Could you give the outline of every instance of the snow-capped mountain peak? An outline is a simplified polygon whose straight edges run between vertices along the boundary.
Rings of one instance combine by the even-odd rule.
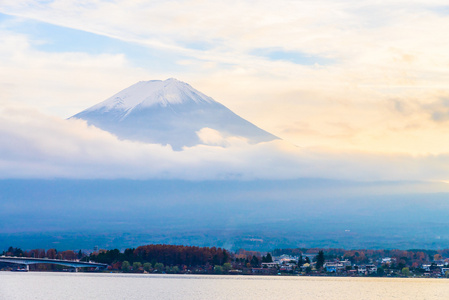
[[[214,102],[213,99],[194,89],[188,84],[173,78],[171,78],[164,81],[160,80],[141,81],[123,90],[104,101],[88,109],[88,111],[94,111],[100,109],[110,110],[115,109],[126,111],[131,110],[138,106],[145,107],[149,107],[155,105],[167,106],[169,104],[178,104],[190,102],[197,103],[203,102],[207,103]]]
[[[139,82],[123,90],[102,102],[75,115],[72,117],[86,120],[90,124],[110,132],[122,139],[135,140],[145,142],[163,144],[170,144],[174,149],[179,150],[186,146],[192,146],[205,143],[204,139],[200,138],[198,134],[204,128],[212,129],[225,138],[232,136],[243,137],[251,143],[256,143],[273,140],[278,138],[243,119],[224,106],[185,83],[172,78],[164,81],[156,80]]]

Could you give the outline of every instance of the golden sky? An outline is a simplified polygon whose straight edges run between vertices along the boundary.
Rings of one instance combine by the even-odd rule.
[[[46,1],[4,0],[0,6],[0,71],[0,103],[4,113],[9,109],[26,108],[49,117],[67,118],[140,80],[164,79],[173,77],[186,82],[260,127],[303,149],[334,153],[356,153],[417,158],[436,155],[445,156],[449,151],[449,44],[448,40],[449,6],[446,1],[354,1],[350,0],[286,1],[213,1],[191,0],[165,1]]]

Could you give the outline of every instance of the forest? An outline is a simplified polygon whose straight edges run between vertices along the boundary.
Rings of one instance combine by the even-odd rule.
[[[324,262],[334,263],[341,261],[349,261],[351,267],[346,267],[346,271],[353,270],[363,265],[374,264],[380,269],[399,270],[406,268],[417,273],[424,273],[423,264],[432,264],[436,267],[438,262],[447,266],[449,254],[449,249],[437,250],[415,249],[408,250],[388,249],[366,249],[348,250],[335,248],[300,248],[278,249],[268,252],[249,251],[242,249],[232,253],[224,248],[158,244],[140,246],[136,248],[128,248],[123,251],[116,249],[106,250],[102,249],[88,253],[81,250],[75,251],[71,250],[59,251],[55,249],[36,249],[24,251],[19,248],[9,247],[2,255],[11,256],[88,261],[108,264],[108,271],[124,272],[157,273],[233,274],[276,273],[280,272],[291,273],[302,273],[310,274],[311,269],[317,272],[325,272]],[[45,264],[31,265],[31,270],[51,270],[55,271],[62,270],[61,266]],[[277,264],[276,269],[269,272],[259,270],[267,267],[274,260]],[[4,269],[6,265],[2,263],[0,267]],[[388,264],[384,262],[388,257]]]

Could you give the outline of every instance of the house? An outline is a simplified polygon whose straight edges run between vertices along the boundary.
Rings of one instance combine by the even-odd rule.
[[[277,269],[269,268],[252,268],[251,271],[251,273],[257,275],[272,275],[277,273]]]
[[[447,271],[448,272],[449,272],[449,268],[448,267],[444,267],[442,268],[441,269],[441,273],[444,277]]]
[[[306,259],[304,258],[309,258],[310,261],[313,261],[313,258],[314,260],[317,255],[318,253],[319,252],[311,254],[309,253],[303,254],[303,258]]]
[[[280,263],[281,264],[285,262],[295,261],[296,262],[298,261],[298,257],[296,256],[292,256],[284,254],[280,256],[273,257],[273,260]]]
[[[262,265],[262,268],[275,268],[277,269],[279,265],[277,262],[271,262],[269,263],[264,263],[260,264]]]
[[[437,267],[442,268],[446,266],[446,262],[443,260],[436,260],[435,262],[434,260],[434,265],[435,263]]]
[[[358,274],[366,275],[373,274],[377,273],[377,268],[376,266],[371,264],[372,265],[363,265],[358,267]]]
[[[382,264],[388,264],[388,265],[392,263],[392,258],[388,257],[384,257],[386,258],[382,258],[381,263]]]
[[[284,263],[284,264],[280,266],[279,270],[282,271],[292,271],[296,268],[296,264],[290,263]]]
[[[312,267],[312,265],[308,263],[306,263],[300,267],[300,270],[304,272],[304,271],[308,270],[306,269],[310,267],[311,269]]]
[[[334,272],[337,273],[345,270],[347,266],[351,266],[351,265],[350,261],[347,260],[343,261],[339,261],[337,260],[333,262],[326,262],[324,265],[326,272],[330,272],[330,273]]]
[[[431,272],[430,271],[431,264],[422,264],[421,268],[425,271],[427,272]]]
[[[326,263],[324,266],[324,267],[326,271],[326,272],[333,273],[337,273],[338,268],[337,263]]]
[[[351,262],[350,261],[346,259],[347,260],[341,261],[340,262],[343,266],[345,269],[347,266],[351,266]]]
[[[376,266],[371,264],[372,265],[367,265],[365,266],[366,270],[367,273],[369,274],[373,274],[377,273],[377,268]]]

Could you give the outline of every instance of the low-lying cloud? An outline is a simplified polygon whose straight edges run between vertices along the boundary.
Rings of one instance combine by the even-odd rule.
[[[114,135],[89,125],[85,121],[73,119],[68,120],[46,115],[34,110],[10,107],[0,110],[0,173],[2,178],[83,178],[87,179],[104,178],[208,180],[240,179],[244,180],[259,179],[330,178],[328,179],[374,181],[385,180],[444,180],[449,178],[449,155],[427,156],[417,156],[359,152],[337,152],[325,149],[299,148],[281,140],[253,145],[238,137],[224,138],[212,129],[204,129],[199,133],[204,141],[208,141],[212,144],[185,148],[181,151],[173,151],[170,146],[143,143],[117,139]]]

